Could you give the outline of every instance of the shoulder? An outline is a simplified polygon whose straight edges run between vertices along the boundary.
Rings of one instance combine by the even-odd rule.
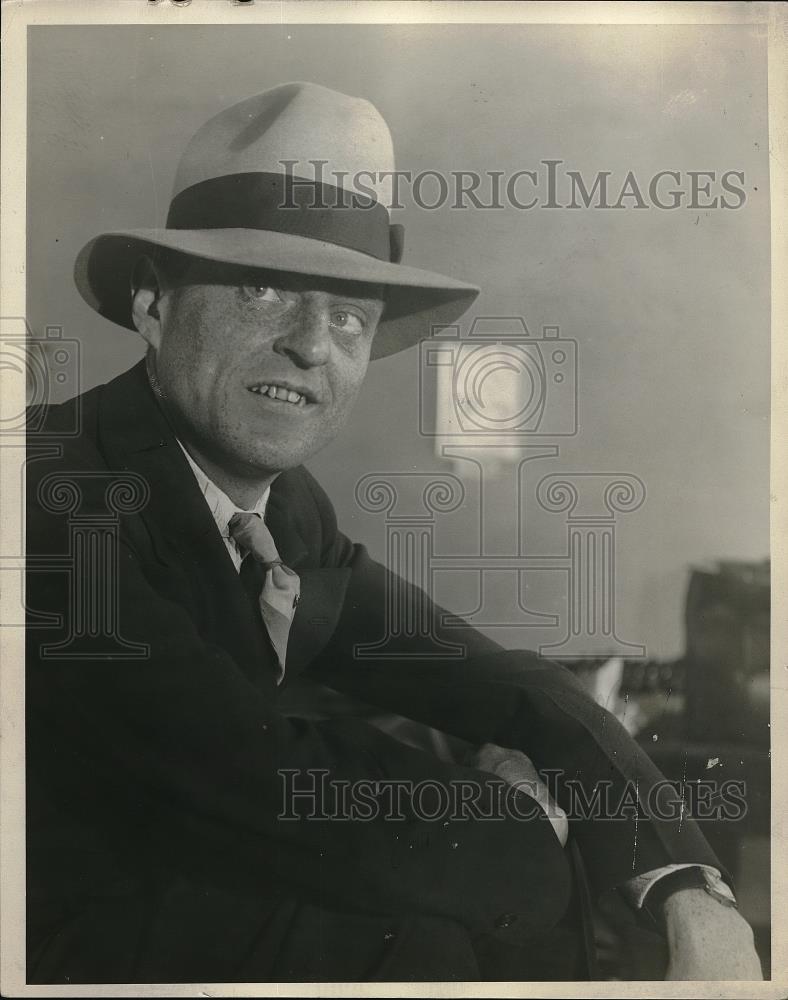
[[[304,517],[313,518],[318,515],[322,520],[327,517],[335,519],[333,504],[323,488],[311,473],[303,465],[280,473],[272,487],[272,492],[282,504],[288,508],[294,518]]]
[[[319,564],[323,567],[333,567],[345,565],[352,556],[353,545],[338,529],[336,514],[332,501],[315,477],[304,466],[283,472],[272,485],[272,494],[276,504],[287,511],[288,518],[293,522],[303,539],[307,540],[319,556]]]
[[[101,384],[62,403],[30,406],[26,412],[26,505],[29,539],[45,538],[51,530],[61,531],[67,514],[77,502],[80,512],[104,508],[104,496],[107,484],[106,475],[113,466],[105,447],[103,425],[105,402],[116,380]]]
[[[103,467],[105,463],[98,449],[98,423],[99,401],[104,386],[100,386],[62,403],[29,406],[26,413],[27,481],[37,481],[46,474],[56,470],[78,471]]]

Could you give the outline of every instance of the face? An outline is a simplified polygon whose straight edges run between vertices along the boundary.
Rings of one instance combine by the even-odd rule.
[[[370,286],[287,275],[196,261],[174,281],[164,281],[144,321],[153,325],[146,336],[154,351],[157,377],[178,433],[202,455],[229,474],[243,478],[269,476],[301,463],[333,439],[349,415],[366,373],[372,342],[384,305]]]

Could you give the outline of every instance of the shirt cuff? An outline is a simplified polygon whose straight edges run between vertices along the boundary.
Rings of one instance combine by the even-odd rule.
[[[735,897],[731,889],[723,880],[720,871],[712,866],[688,863],[677,863],[668,865],[636,876],[619,886],[619,890],[629,904],[637,909],[641,908],[647,893],[658,880],[672,873],[683,869],[696,868],[708,875],[716,884],[715,889],[730,898],[735,903]]]

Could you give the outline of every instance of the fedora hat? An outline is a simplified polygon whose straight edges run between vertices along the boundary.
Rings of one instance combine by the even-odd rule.
[[[382,286],[386,306],[372,346],[372,359],[400,351],[430,335],[433,327],[454,322],[470,305],[480,291],[474,285],[400,263],[404,241],[403,227],[391,223],[385,190],[394,169],[393,146],[388,126],[373,104],[311,83],[287,83],[236,104],[212,117],[190,140],[179,163],[165,228],[109,231],[90,240],[81,250],[75,263],[75,281],[84,300],[105,318],[132,330],[130,279],[139,256],[169,251],[229,264]]]

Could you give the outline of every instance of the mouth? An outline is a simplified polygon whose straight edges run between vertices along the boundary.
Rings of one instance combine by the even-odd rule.
[[[303,408],[318,401],[313,394],[304,388],[281,383],[257,383],[247,386],[247,390],[252,393],[266,398],[277,403],[282,403],[299,408]]]

